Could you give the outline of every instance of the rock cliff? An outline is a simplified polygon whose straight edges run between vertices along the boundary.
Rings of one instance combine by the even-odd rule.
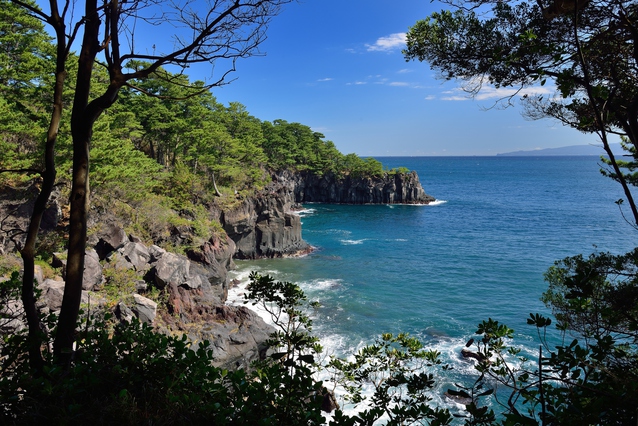
[[[253,197],[242,201],[239,206],[221,213],[220,220],[229,236],[236,244],[235,258],[249,259],[291,256],[307,253],[311,248],[302,239],[300,218],[292,212],[293,208],[302,203],[314,202],[344,204],[426,204],[436,200],[424,192],[416,172],[404,174],[394,174],[386,173],[382,178],[355,178],[348,176],[339,178],[333,174],[316,175],[309,173],[294,173],[286,170],[273,175],[273,182]]]
[[[310,246],[301,238],[301,222],[299,217],[292,212],[292,197],[286,185],[274,182],[254,196],[242,201],[238,207],[222,212],[220,220],[227,234],[236,244],[235,258],[244,259],[268,258],[300,255],[310,251]]]
[[[387,173],[382,177],[357,177],[347,176],[339,177],[331,173],[320,175],[309,173],[298,173],[294,174],[288,171],[278,173],[275,177],[278,182],[288,188],[293,193],[295,203],[318,202],[322,203],[353,204],[427,204],[436,199],[426,194],[420,183],[416,172],[404,173]]]

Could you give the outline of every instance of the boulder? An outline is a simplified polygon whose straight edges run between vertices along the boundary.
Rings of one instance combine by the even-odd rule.
[[[85,262],[83,274],[83,280],[82,289],[88,291],[92,290],[97,286],[103,283],[104,279],[103,275],[103,271],[98,254],[94,249],[87,248],[85,255]],[[62,276],[64,280],[66,277],[66,264],[67,262],[66,253],[54,253],[52,260],[52,266],[56,268],[62,268]]]
[[[148,249],[148,251],[151,257],[150,262],[153,263],[158,261],[163,255],[163,254],[167,253],[166,250],[165,250],[160,247],[156,245],[151,245]]]
[[[274,328],[265,323],[257,314],[242,306],[230,306],[222,305],[214,308],[211,319],[195,333],[191,330],[190,336],[195,338],[196,343],[207,339],[213,352],[213,364],[219,367],[228,369],[249,368],[252,362],[266,357],[269,349],[267,342],[271,333],[274,332]]]
[[[24,313],[23,305],[21,300],[9,300],[4,304],[0,306],[0,335],[13,334],[26,328],[25,322],[23,317]],[[0,277],[0,282],[4,281]]]
[[[150,262],[152,257],[147,247],[141,243],[137,242],[127,242],[124,246],[117,250],[117,252],[127,263],[138,272],[150,269]]]
[[[135,313],[123,302],[121,302],[117,305],[115,313],[118,319],[123,322],[127,322],[130,323],[135,315]]]
[[[117,250],[125,245],[129,240],[127,235],[123,228],[113,223],[109,223],[100,227],[92,239],[97,239],[97,243],[95,243],[95,249],[99,256],[100,260],[104,260],[110,253]]]
[[[325,387],[322,388],[323,396],[321,408],[322,412],[330,413],[335,410],[339,409],[339,405],[336,399],[334,392],[329,390]]]
[[[39,287],[42,291],[42,297],[46,305],[50,311],[58,311],[61,309],[65,283],[64,281],[58,281],[50,279],[46,279]]]
[[[141,321],[147,323],[152,324],[157,314],[157,303],[152,300],[138,294],[134,294],[134,304],[131,309]]]
[[[84,267],[83,276],[83,282],[82,286],[83,290],[93,290],[95,286],[101,285],[104,280],[102,267],[99,261],[99,257],[96,251],[92,249],[86,250]]]
[[[39,304],[39,308],[47,308],[51,312],[56,312],[61,309],[65,285],[64,281],[50,279],[46,279],[42,284],[38,286],[42,292],[42,299]],[[101,306],[106,302],[98,293],[82,290],[81,303],[91,306]]]
[[[165,252],[160,258],[155,265],[153,270],[154,274],[153,274],[156,285],[161,289],[171,285],[175,285],[179,286],[187,283],[190,273],[190,261],[186,258],[170,252]]]

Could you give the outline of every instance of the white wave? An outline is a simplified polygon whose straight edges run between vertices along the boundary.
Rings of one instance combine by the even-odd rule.
[[[295,210],[294,210],[290,212],[301,217],[303,217],[315,214],[316,213],[316,209],[310,208],[305,208],[307,209]]]
[[[310,292],[327,290],[331,290],[342,287],[342,279],[316,279],[309,282],[305,282],[299,285],[306,292]]]
[[[425,349],[438,351],[442,362],[453,369],[444,372],[440,366],[424,368],[426,372],[434,374],[437,383],[430,393],[432,400],[429,406],[449,409],[452,414],[464,415],[466,411],[465,405],[451,399],[445,395],[448,389],[459,390],[458,385],[470,387],[479,376],[474,359],[465,358],[461,355],[461,351],[465,346],[466,338],[444,338],[425,339],[424,343]],[[346,338],[337,334],[331,334],[321,337],[320,342],[325,349],[324,353],[326,357],[335,356],[353,360],[354,354],[367,345],[373,343],[361,341],[357,344],[348,343]],[[364,405],[356,407],[344,401],[345,390],[334,383],[332,377],[325,371],[317,377],[324,382],[325,386],[333,391],[344,412],[349,415],[355,415],[368,407]],[[506,361],[510,368],[517,369],[520,365],[520,361],[513,357],[508,356]],[[363,396],[373,396],[374,388],[369,384],[363,384]],[[481,403],[491,406],[495,403],[492,395],[481,400]],[[526,348],[516,345],[512,345],[524,351]],[[331,416],[327,414],[326,418],[330,420]],[[497,383],[493,383],[495,388]]]
[[[340,242],[344,245],[355,245],[364,244],[362,243],[368,239],[362,239],[360,240],[341,240]]]
[[[408,206],[436,206],[447,203],[447,201],[445,200],[435,200],[431,202],[426,204],[419,203],[409,204],[403,204],[401,205]]]

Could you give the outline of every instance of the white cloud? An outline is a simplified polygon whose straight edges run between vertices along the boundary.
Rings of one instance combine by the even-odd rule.
[[[526,95],[548,95],[550,96],[554,94],[554,87],[531,87],[518,90],[513,88],[496,88],[490,85],[484,84],[476,95],[472,96],[460,88],[455,89],[452,91],[446,91],[442,93],[447,96],[440,97],[442,100],[451,101],[458,101],[477,100],[481,101],[486,100],[496,100],[514,96],[519,97]]]
[[[326,78],[319,79],[316,81],[321,82],[331,81],[334,79],[332,78],[328,78],[330,77]]]
[[[404,82],[390,82],[389,84],[390,86],[401,87],[405,87],[410,86],[410,83]]]
[[[394,33],[384,37],[380,37],[373,45],[366,44],[367,51],[377,51],[388,52],[394,50],[398,48],[403,48],[406,43],[406,33]]]
[[[410,73],[414,71],[415,70],[406,69],[402,69],[396,72],[400,74]]]
[[[425,97],[425,100],[433,100],[437,98],[433,95],[429,95]]]

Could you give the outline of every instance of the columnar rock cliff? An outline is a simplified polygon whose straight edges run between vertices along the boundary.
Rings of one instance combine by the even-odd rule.
[[[387,173],[382,177],[377,178],[363,177],[353,177],[349,176],[339,177],[331,173],[320,175],[309,173],[299,173],[295,174],[287,171],[277,174],[276,179],[283,185],[287,186],[294,196],[294,201],[298,203],[318,202],[325,203],[350,204],[428,204],[436,199],[426,194],[421,185],[416,171],[405,174],[398,173],[394,174]]]
[[[321,176],[309,173],[294,173],[286,171],[275,174],[272,183],[253,197],[242,201],[240,205],[221,214],[220,219],[226,232],[236,245],[235,258],[250,259],[269,257],[281,257],[301,254],[309,251],[310,247],[303,240],[301,234],[301,223],[299,217],[292,212],[293,207],[301,203],[314,202],[346,204],[426,204],[435,200],[425,193],[415,172],[404,174],[387,174],[381,178],[353,178],[349,176],[338,178],[333,174],[325,174]]]
[[[298,255],[310,251],[310,246],[301,238],[301,225],[300,218],[292,212],[291,194],[284,185],[273,183],[253,197],[242,201],[239,206],[223,212],[219,218],[227,234],[236,244],[235,258],[244,259],[268,258]]]

